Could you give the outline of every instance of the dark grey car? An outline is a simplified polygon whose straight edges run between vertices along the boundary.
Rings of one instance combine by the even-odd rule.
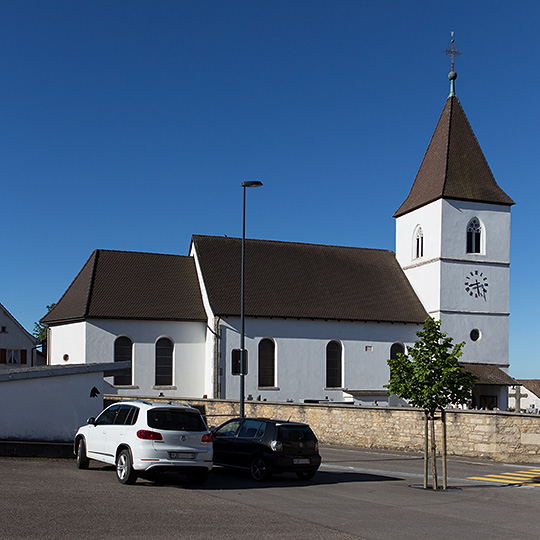
[[[212,430],[214,437],[214,464],[249,470],[253,479],[259,481],[267,479],[274,473],[294,472],[300,479],[312,479],[320,466],[321,460],[318,450],[318,440],[308,424],[262,418],[235,418]]]

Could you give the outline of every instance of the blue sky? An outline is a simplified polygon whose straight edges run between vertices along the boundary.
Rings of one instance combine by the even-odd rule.
[[[0,255],[0,301],[30,332],[47,304],[57,301],[95,248],[188,254],[191,234],[241,236],[242,179],[260,179],[265,187],[248,192],[247,236],[267,239],[394,249],[394,212],[407,196],[447,96],[449,59],[444,53],[454,29],[457,48],[464,54],[456,60],[458,95],[499,185],[518,203],[512,209],[510,373],[517,378],[540,378],[540,361],[535,337],[539,327],[535,306],[540,304],[537,207],[540,197],[538,176],[540,85],[537,56],[540,2],[504,1],[290,0],[118,1],[2,0],[0,4],[0,168],[3,227]]]

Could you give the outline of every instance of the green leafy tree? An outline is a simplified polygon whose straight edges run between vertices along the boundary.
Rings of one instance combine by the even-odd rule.
[[[425,322],[422,329],[417,333],[418,339],[406,354],[398,354],[397,358],[388,360],[391,376],[387,387],[391,393],[407,401],[413,406],[424,410],[426,421],[426,445],[424,475],[424,487],[427,487],[427,474],[428,422],[430,423],[433,476],[433,489],[437,489],[435,422],[437,412],[439,411],[444,421],[444,409],[450,405],[467,404],[471,399],[471,391],[477,378],[464,370],[457,361],[462,354],[464,342],[453,345],[453,339],[440,330],[441,322],[429,317]],[[444,485],[446,488],[446,466],[444,461]],[[446,455],[446,439],[444,431],[444,458]]]
[[[43,345],[47,340],[47,333],[48,325],[39,323],[40,322],[35,322],[34,325],[33,334]],[[57,304],[53,303],[46,306],[47,310],[47,313],[51,311]]]

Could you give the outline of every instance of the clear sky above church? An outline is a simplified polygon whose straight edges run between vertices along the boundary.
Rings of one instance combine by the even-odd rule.
[[[442,53],[449,46],[451,29],[462,55],[456,59],[457,93],[498,183],[517,203],[512,210],[511,320],[511,375],[521,378],[540,378],[540,360],[536,344],[540,298],[538,245],[540,78],[537,59],[540,3],[533,1],[430,1],[295,0],[115,1],[5,0],[0,3],[0,54],[2,69],[0,88],[0,167],[3,234],[0,253],[0,301],[30,332],[47,304],[57,301],[95,248],[187,254],[192,233],[241,237],[242,179],[260,179],[265,187],[248,191],[247,237],[394,249],[394,220],[391,216],[407,196],[448,93],[449,58]]]

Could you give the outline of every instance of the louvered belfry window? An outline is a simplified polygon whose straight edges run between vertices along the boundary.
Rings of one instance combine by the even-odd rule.
[[[126,336],[121,336],[116,339],[114,345],[114,362],[132,361],[132,342],[130,338]],[[114,385],[132,385],[132,373],[124,373],[126,374],[115,375],[114,380]]]
[[[258,387],[275,387],[275,343],[270,339],[262,339],[259,345],[258,372]]]
[[[326,353],[326,388],[342,388],[342,347],[340,343],[336,341],[332,341],[328,343]]]
[[[167,338],[160,338],[156,343],[156,359],[155,382],[155,386],[171,386],[173,378],[172,374],[173,370],[173,344],[171,340]]]

